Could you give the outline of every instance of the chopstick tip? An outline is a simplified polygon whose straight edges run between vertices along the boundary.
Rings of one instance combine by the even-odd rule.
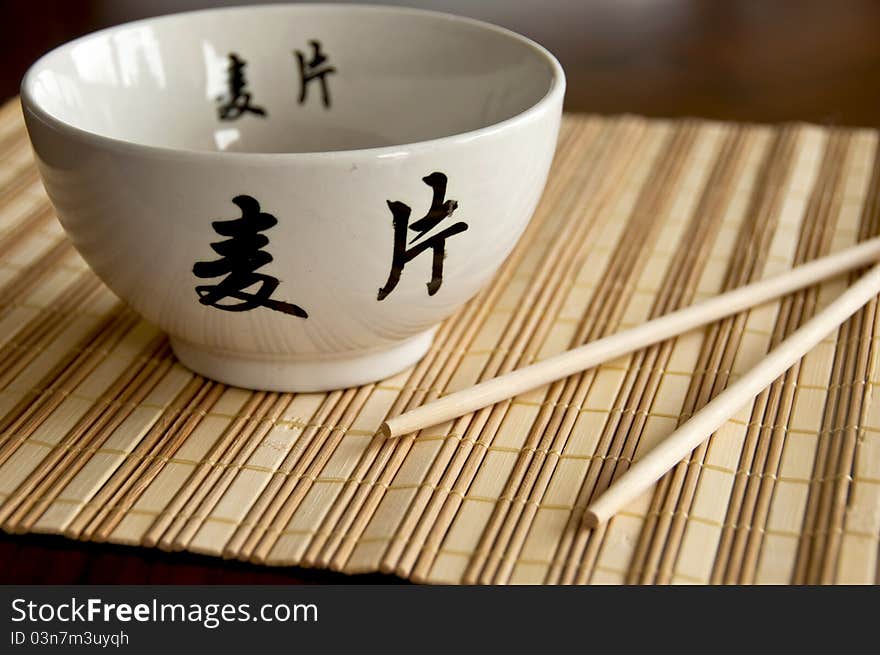
[[[388,422],[383,422],[379,428],[378,434],[384,438],[388,439],[392,437],[392,432]]]
[[[598,528],[601,522],[597,514],[593,510],[587,509],[584,513],[582,521],[585,527],[589,529],[593,529]]]

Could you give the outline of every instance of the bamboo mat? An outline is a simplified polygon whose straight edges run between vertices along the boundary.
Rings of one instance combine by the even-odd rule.
[[[250,393],[195,376],[176,363],[161,332],[132,313],[93,276],[65,238],[38,180],[16,100],[0,108],[0,520],[4,531],[58,533],[74,538],[190,551],[275,565],[325,567],[350,573],[383,570],[417,581],[447,583],[876,583],[880,521],[880,409],[877,364],[878,307],[873,301],[763,393],[648,493],[600,530],[587,532],[578,525],[587,501],[775,344],[842,291],[848,280],[836,280],[444,425],[391,442],[373,437],[383,418],[448,392],[851,244],[880,232],[880,156],[876,131],[766,126],[567,116],[547,191],[527,232],[492,284],[440,329],[433,349],[417,367],[379,383],[325,394]]]

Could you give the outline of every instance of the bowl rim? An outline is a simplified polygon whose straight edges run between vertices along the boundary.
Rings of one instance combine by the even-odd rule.
[[[537,116],[564,96],[566,82],[563,68],[554,55],[538,43],[516,32],[484,21],[445,12],[392,5],[340,3],[325,4],[313,3],[277,3],[218,7],[171,13],[127,22],[94,31],[62,44],[45,53],[30,65],[23,77],[20,87],[20,100],[24,111],[55,130],[85,141],[89,141],[106,149],[164,158],[235,159],[267,160],[276,163],[280,160],[365,157],[391,158],[405,155],[415,148],[429,148],[463,143],[485,138],[528,121]],[[246,12],[281,11],[288,9],[338,12],[357,11],[398,14],[416,14],[472,26],[522,43],[550,65],[552,73],[549,88],[543,96],[524,110],[503,120],[474,129],[433,138],[391,145],[340,150],[299,152],[221,151],[150,145],[113,137],[78,127],[51,114],[36,101],[31,91],[37,71],[48,58],[96,36],[127,28],[168,20],[205,14]]]

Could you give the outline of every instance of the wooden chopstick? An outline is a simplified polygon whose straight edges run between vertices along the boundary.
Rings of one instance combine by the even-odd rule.
[[[380,433],[387,437],[401,436],[447,421],[630,353],[830,278],[880,260],[880,236],[863,242],[855,246],[799,266],[785,273],[735,289],[621,332],[616,333],[441,398],[386,421],[380,428]]]
[[[785,339],[756,365],[707,404],[667,438],[641,458],[590,505],[585,512],[583,522],[587,527],[594,528],[606,521],[631,501],[646,490],[692,451],[831,332],[839,326],[880,292],[880,265],[876,265],[839,297]]]

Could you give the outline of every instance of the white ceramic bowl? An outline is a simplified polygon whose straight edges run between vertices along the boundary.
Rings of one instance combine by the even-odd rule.
[[[276,5],[192,12],[131,23],[92,34],[55,49],[33,65],[21,85],[25,118],[46,189],[75,247],[113,291],[169,334],[173,349],[183,363],[199,373],[234,385],[271,390],[305,391],[344,387],[384,378],[413,364],[428,350],[436,325],[472,296],[492,276],[519,238],[540,197],[556,144],[564,89],[563,71],[552,55],[528,39],[491,25],[443,14],[399,8],[328,5]]]

